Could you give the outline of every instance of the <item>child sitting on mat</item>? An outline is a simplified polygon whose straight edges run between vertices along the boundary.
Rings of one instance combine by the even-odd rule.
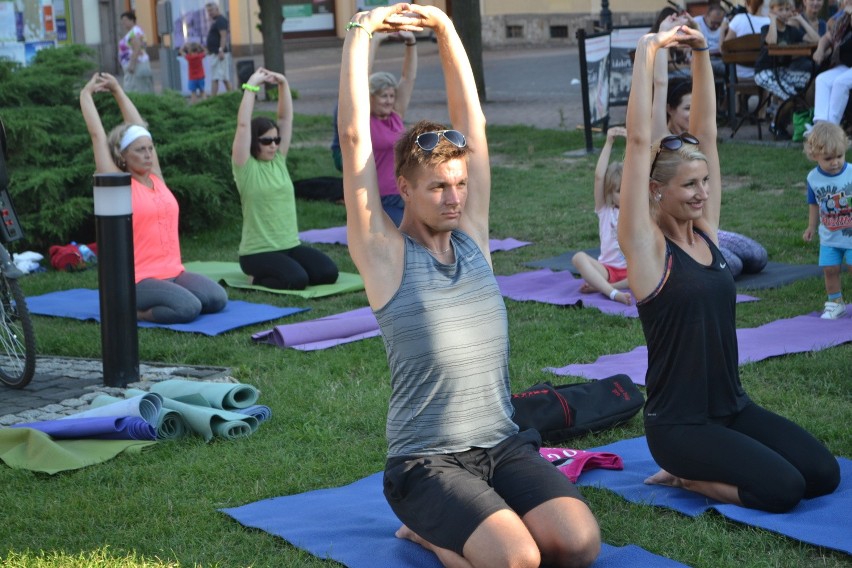
[[[844,258],[848,269],[852,274],[852,196],[844,193],[852,182],[852,170],[844,158],[850,142],[841,127],[827,121],[819,121],[814,126],[805,144],[805,152],[808,158],[818,164],[807,176],[807,199],[809,206],[809,222],[802,238],[809,243],[818,229],[820,242],[819,265],[823,267],[827,297],[821,319],[837,319],[847,313],[841,290],[841,268]]]
[[[601,252],[597,259],[584,252],[578,252],[572,258],[572,263],[585,281],[580,290],[585,293],[601,292],[613,300],[628,305],[632,303],[631,295],[621,290],[628,288],[626,261],[617,241],[617,231],[622,171],[622,162],[608,163],[616,136],[627,137],[624,127],[613,127],[607,130],[607,138],[597,163],[594,184],[595,211],[599,219],[599,234],[601,246]]]

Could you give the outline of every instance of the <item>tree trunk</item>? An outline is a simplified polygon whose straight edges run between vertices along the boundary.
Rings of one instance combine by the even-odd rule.
[[[283,18],[282,9],[282,0],[258,0],[260,11],[260,24],[263,41],[263,66],[273,71],[285,73],[282,31]]]
[[[480,0],[452,2],[452,19],[467,53],[472,69],[480,101],[485,103],[486,97],[482,53],[482,29],[480,7]]]

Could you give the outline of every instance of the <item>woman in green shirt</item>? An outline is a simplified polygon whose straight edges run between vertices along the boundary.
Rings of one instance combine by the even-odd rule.
[[[241,198],[243,222],[239,259],[242,271],[249,276],[254,284],[276,289],[303,289],[309,285],[330,284],[338,280],[338,268],[330,258],[319,250],[303,245],[299,242],[294,190],[286,165],[286,158],[292,135],[293,110],[289,85],[284,75],[260,67],[245,83],[232,150],[232,171]],[[278,84],[277,123],[265,117],[252,118],[256,94],[263,83]]]

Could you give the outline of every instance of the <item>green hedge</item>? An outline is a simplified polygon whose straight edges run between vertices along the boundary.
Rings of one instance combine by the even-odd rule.
[[[0,59],[0,105],[9,140],[10,192],[26,236],[23,247],[43,250],[50,244],[92,239],[94,235],[92,180],[94,165],[90,140],[79,107],[79,91],[95,68],[91,51],[79,45],[39,51],[33,64],[26,67]],[[227,216],[239,215],[238,199],[230,168],[230,154],[240,93],[228,93],[191,106],[179,93],[168,91],[161,95],[130,94],[140,112],[149,124],[156,143],[165,179],[181,205],[181,231],[188,232],[219,223]],[[120,122],[120,115],[113,99],[106,93],[95,96],[107,131]]]

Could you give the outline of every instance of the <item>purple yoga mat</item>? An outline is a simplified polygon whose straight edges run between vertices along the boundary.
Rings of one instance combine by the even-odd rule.
[[[156,433],[154,427],[138,416],[116,417],[101,416],[99,417],[69,418],[65,419],[18,424],[11,426],[15,428],[26,428],[35,429],[45,433],[55,439],[89,439],[112,440],[156,440]]]
[[[849,315],[836,320],[824,320],[816,313],[778,320],[754,328],[738,329],[739,365],[785,354],[817,351],[852,341],[852,319]],[[647,368],[647,348],[643,345],[625,353],[603,356],[593,363],[587,364],[573,364],[558,368],[547,368],[543,369],[558,375],[570,375],[598,380],[620,373],[628,375],[634,383],[644,385]]]
[[[267,343],[284,348],[288,347],[305,351],[324,349],[330,347],[380,335],[379,327],[370,307],[365,307],[358,309],[313,320],[278,326],[272,329],[254,334],[252,337],[255,342]]]
[[[303,231],[299,233],[300,240],[307,243],[336,244],[346,245],[348,242],[345,226],[322,229],[316,229]],[[490,252],[507,251],[532,244],[529,242],[522,241],[512,238],[504,239],[490,239],[489,244]]]
[[[333,227],[322,229],[315,229],[303,231],[299,233],[299,239],[304,242],[309,243],[332,244],[338,244],[345,245],[348,243],[345,225],[338,227]]]
[[[511,238],[507,238],[503,239],[489,239],[489,248],[491,253],[502,251],[508,251],[532,244],[532,243]]]
[[[638,317],[638,311],[635,304],[628,306],[613,300],[599,293],[583,293],[579,291],[585,280],[573,277],[569,272],[554,272],[548,269],[543,269],[538,271],[524,272],[508,276],[495,276],[503,296],[516,301],[534,301],[563,306],[594,307],[607,314],[629,317]],[[758,301],[755,297],[737,294],[737,302]]]

